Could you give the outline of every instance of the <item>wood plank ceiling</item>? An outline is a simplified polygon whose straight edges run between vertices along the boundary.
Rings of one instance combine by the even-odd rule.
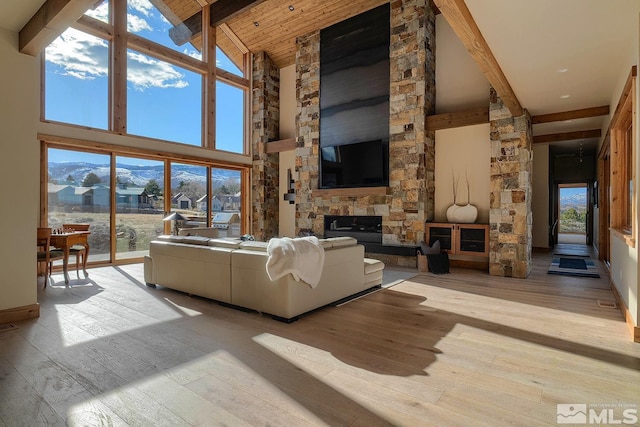
[[[295,63],[296,45],[296,38],[307,33],[321,29],[362,13],[388,2],[388,0],[326,0],[322,1],[314,0],[265,0],[236,16],[226,21],[226,25],[237,38],[243,42],[249,51],[255,52],[266,51],[277,66],[281,68]],[[224,33],[218,26],[217,34],[219,47],[238,65],[238,52],[229,38]],[[187,0],[166,0],[167,5],[175,11],[180,11],[177,4]],[[190,16],[182,16],[178,15],[181,19],[185,20]],[[173,9],[172,3],[176,3],[176,9]]]

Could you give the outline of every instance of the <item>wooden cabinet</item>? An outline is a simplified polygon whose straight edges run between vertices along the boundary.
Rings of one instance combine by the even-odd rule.
[[[440,242],[441,249],[446,250],[449,254],[466,255],[482,257],[488,257],[489,253],[489,228],[488,224],[467,224],[445,223],[426,223],[425,228],[425,240],[431,247],[438,239]]]

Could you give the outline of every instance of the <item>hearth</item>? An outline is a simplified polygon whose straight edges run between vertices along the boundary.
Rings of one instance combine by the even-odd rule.
[[[325,216],[324,221],[324,225],[325,237],[339,237],[344,236],[353,237],[357,239],[359,243],[382,243],[382,216]]]

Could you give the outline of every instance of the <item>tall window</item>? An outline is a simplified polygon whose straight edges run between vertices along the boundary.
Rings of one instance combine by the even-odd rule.
[[[127,125],[128,133],[148,137],[173,141],[198,146],[202,144],[202,76],[196,73],[178,67],[135,51],[129,50],[127,55],[128,59],[127,76]]]
[[[108,261],[110,257],[111,228],[110,224],[111,200],[109,191],[111,171],[109,155],[51,148],[47,150],[48,161],[46,174],[47,178],[47,204],[48,218],[47,223],[49,227],[58,228],[65,224],[89,224],[91,233],[88,239],[90,249],[88,261]]]
[[[147,0],[126,0],[126,14],[116,9],[122,2],[98,1],[70,28],[48,46],[45,53],[44,119],[59,122],[242,154],[249,154],[245,131],[247,118],[245,105],[250,81],[246,78],[248,49],[238,46],[237,38],[227,35],[231,30],[226,25],[218,37],[220,46],[210,52],[203,51],[206,35],[202,30],[202,2],[194,0],[175,2],[159,2]],[[206,91],[209,69],[207,61],[215,61],[218,71],[215,75],[217,93]],[[118,69],[119,64],[126,64],[126,71]],[[208,113],[217,106],[215,116]],[[119,42],[126,42],[126,50]],[[127,29],[125,34],[116,33]]]
[[[636,109],[635,105],[636,67],[634,66],[624,89],[613,119],[611,129],[611,226],[614,232],[623,237],[628,244],[635,245],[635,204],[636,197],[635,172],[636,165],[634,148],[636,144],[633,116]]]
[[[162,195],[162,186],[164,182],[164,162],[125,156],[115,156],[116,178],[113,190],[116,202],[115,219],[116,259],[123,259],[138,258],[148,254],[149,242],[159,235],[164,233],[164,205]]]
[[[108,41],[74,29],[70,28],[48,46],[45,51],[45,119],[100,129],[108,129],[108,95],[109,45]]]

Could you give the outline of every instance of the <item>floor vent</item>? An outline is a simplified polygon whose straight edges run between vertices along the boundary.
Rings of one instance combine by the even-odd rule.
[[[617,308],[617,305],[615,301],[611,301],[605,300],[606,301],[601,300],[597,300],[598,304],[599,307],[606,308],[613,308],[613,309]]]

